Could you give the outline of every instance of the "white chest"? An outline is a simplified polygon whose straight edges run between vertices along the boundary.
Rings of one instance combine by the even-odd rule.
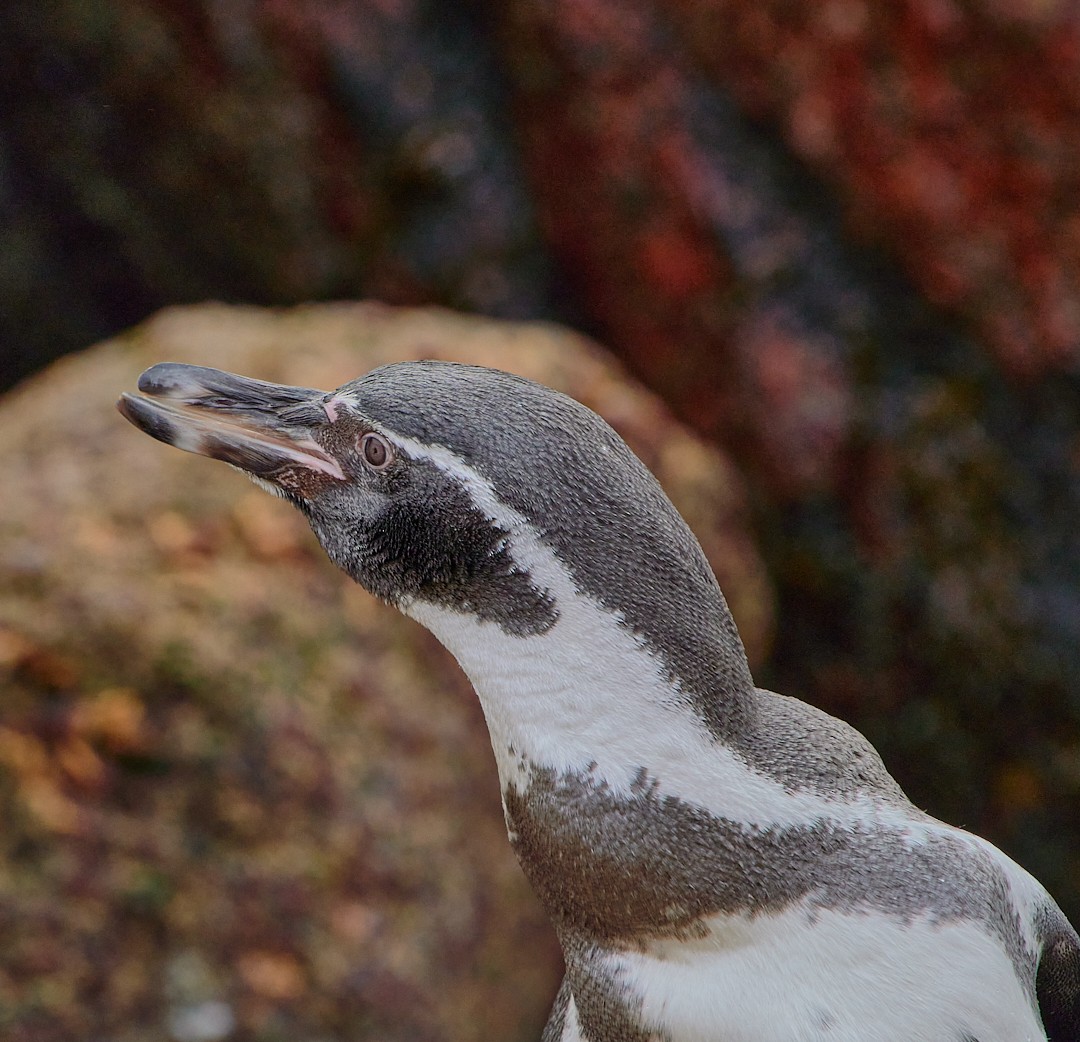
[[[904,923],[879,916],[826,911],[810,915],[796,908],[780,916],[715,920],[709,937],[699,941],[657,943],[645,952],[606,955],[607,971],[640,1000],[642,1025],[671,1042],[966,1042],[1045,1042],[1040,1023],[1003,949],[974,923],[937,924],[925,918]]]

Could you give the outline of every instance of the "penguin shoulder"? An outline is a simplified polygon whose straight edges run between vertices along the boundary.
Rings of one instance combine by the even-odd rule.
[[[864,794],[896,803],[910,804],[900,786],[889,773],[875,747],[854,727],[814,706],[795,698],[759,688],[755,692],[748,730],[736,741],[736,749],[755,769],[774,778],[789,790],[812,790],[829,797],[842,799]]]

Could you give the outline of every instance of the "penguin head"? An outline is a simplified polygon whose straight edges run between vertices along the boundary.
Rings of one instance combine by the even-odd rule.
[[[576,400],[531,381],[498,370],[436,361],[415,361],[381,367],[331,393],[258,381],[202,367],[163,362],[144,372],[137,395],[125,394],[117,405],[124,416],[147,434],[180,448],[226,461],[301,509],[330,558],[370,592],[422,620],[427,607],[472,617],[517,638],[546,634],[559,624],[566,590],[591,599],[662,657],[670,673],[687,683],[708,685],[718,658],[728,686],[749,684],[745,656],[729,612],[699,544],[651,474],[607,423]],[[553,567],[569,577],[566,589],[550,579]]]

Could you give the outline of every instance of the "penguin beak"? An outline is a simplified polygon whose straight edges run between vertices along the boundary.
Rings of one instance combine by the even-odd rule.
[[[329,394],[313,389],[272,384],[205,367],[174,363],[160,363],[143,372],[138,381],[139,394],[122,394],[116,406],[122,415],[142,431],[163,442],[188,451],[227,462],[252,476],[291,491],[308,490],[313,479],[345,481],[345,475],[337,461],[315,440],[313,434],[333,416],[326,404]]]

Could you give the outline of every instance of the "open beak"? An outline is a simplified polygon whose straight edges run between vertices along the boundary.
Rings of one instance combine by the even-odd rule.
[[[116,406],[124,417],[148,435],[180,449],[222,460],[253,476],[293,492],[311,487],[313,479],[344,481],[345,475],[337,461],[315,440],[314,433],[335,418],[333,405],[327,406],[329,395],[321,391],[264,382],[205,367],[174,363],[160,363],[143,372],[138,381],[139,394],[122,394]]]

